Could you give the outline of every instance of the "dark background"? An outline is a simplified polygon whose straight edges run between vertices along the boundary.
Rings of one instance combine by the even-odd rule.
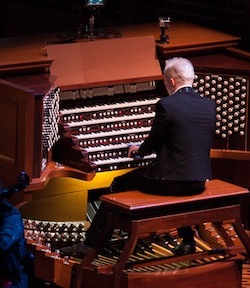
[[[133,24],[151,22],[157,22],[159,16],[164,17],[170,16],[172,22],[177,21],[185,21],[197,24],[241,37],[240,48],[250,52],[250,35],[249,31],[250,23],[250,0],[244,0],[160,0],[106,0],[106,4],[104,8],[100,8],[98,14],[95,18],[95,26],[105,28],[115,26]],[[0,37],[8,37],[58,32],[77,31],[80,24],[87,25],[90,11],[84,5],[84,1],[73,0],[0,0]]]

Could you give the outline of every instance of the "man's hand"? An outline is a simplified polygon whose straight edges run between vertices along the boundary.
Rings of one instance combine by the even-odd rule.
[[[128,156],[132,158],[136,158],[134,157],[136,156],[139,149],[139,146],[133,145],[129,147],[128,152]]]

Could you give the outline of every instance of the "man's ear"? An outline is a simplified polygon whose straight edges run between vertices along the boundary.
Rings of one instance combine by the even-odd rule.
[[[173,88],[174,86],[175,88],[176,82],[174,78],[170,78],[170,80],[172,84]]]

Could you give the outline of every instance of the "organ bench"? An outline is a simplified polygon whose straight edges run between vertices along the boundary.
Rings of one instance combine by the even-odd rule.
[[[108,221],[97,247],[85,256],[77,271],[74,288],[91,288],[98,287],[102,282],[102,287],[107,288],[113,287],[118,288],[139,286],[144,288],[149,287],[155,287],[160,284],[160,287],[213,287],[241,287],[241,276],[236,264],[235,256],[244,251],[250,256],[250,240],[241,223],[240,201],[250,193],[247,189],[219,180],[212,180],[207,182],[205,191],[201,194],[189,196],[162,196],[147,194],[137,191],[130,191],[100,196],[102,201],[109,211]],[[199,267],[180,269],[170,273],[165,271],[148,273],[127,272],[128,260],[134,249],[138,239],[176,227],[181,227],[200,224],[211,221],[226,244],[225,253],[231,256],[221,261]],[[98,255],[105,243],[113,233],[114,228],[118,228],[128,232],[128,237],[120,256],[114,265],[104,265],[98,268],[93,265],[93,261]],[[187,255],[150,260],[146,265],[160,265],[164,261],[169,263],[196,259],[199,252]],[[242,244],[241,248],[236,246],[224,229],[222,223],[226,220],[230,220]],[[202,251],[204,259],[209,255]]]

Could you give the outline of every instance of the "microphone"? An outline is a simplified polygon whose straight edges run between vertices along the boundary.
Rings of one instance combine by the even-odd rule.
[[[0,197],[7,198],[11,197],[12,195],[13,194],[28,187],[30,182],[30,178],[29,177],[25,172],[21,172],[17,178],[17,182],[18,182],[16,185],[8,187],[9,188],[1,188],[0,191]]]

